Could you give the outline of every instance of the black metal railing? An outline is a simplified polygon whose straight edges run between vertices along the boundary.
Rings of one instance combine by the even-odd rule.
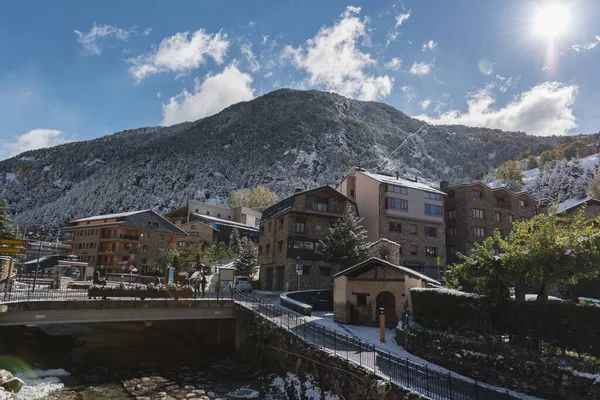
[[[372,344],[359,339],[324,327],[309,321],[305,317],[293,314],[277,306],[263,301],[258,298],[248,294],[236,293],[235,298],[238,304],[256,313],[267,320],[297,336],[314,347],[322,349],[339,357],[371,371],[380,377],[402,387],[419,393],[433,399],[470,400],[508,400],[521,398],[517,394],[506,389],[501,389],[470,379],[458,376],[449,372],[442,372],[441,368],[435,368],[415,362],[406,358],[399,357]]]

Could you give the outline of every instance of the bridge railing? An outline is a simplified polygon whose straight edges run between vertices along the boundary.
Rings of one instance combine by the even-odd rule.
[[[522,398],[517,393],[493,387],[471,379],[457,376],[449,372],[442,372],[441,368],[434,368],[391,353],[359,339],[311,322],[308,318],[291,313],[275,305],[265,302],[258,298],[248,294],[236,293],[235,298],[238,304],[254,312],[265,319],[297,336],[314,347],[321,349],[373,372],[380,377],[402,387],[419,393],[432,399],[441,400],[509,400]]]

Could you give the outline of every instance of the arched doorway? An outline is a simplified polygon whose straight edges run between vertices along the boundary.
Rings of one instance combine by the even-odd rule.
[[[377,295],[376,303],[377,305],[377,315],[379,315],[380,308],[384,308],[385,317],[386,325],[389,326],[394,327],[397,323],[395,296],[388,291],[383,291]]]

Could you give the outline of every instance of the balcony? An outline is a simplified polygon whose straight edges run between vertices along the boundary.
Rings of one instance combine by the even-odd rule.
[[[102,235],[99,237],[103,240],[108,239],[120,239],[127,240],[138,241],[140,240],[140,236],[136,235],[122,234],[113,234],[109,235]]]

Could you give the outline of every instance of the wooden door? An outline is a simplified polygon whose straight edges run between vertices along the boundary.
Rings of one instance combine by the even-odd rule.
[[[395,326],[398,321],[396,313],[395,297],[391,292],[385,291],[378,294],[376,301],[377,307],[377,315],[379,315],[379,310],[384,307],[384,312],[385,316],[386,326]]]

